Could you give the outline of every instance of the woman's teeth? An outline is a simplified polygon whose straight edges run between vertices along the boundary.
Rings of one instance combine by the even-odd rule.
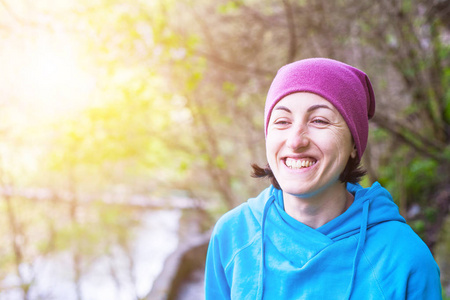
[[[316,160],[308,159],[297,159],[287,158],[285,162],[286,166],[287,166],[292,169],[298,169],[305,168],[313,166],[316,162]]]

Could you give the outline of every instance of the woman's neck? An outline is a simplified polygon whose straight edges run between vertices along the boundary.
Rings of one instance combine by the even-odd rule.
[[[353,202],[354,197],[345,189],[345,184],[341,183],[329,188],[326,190],[312,197],[303,198],[283,192],[284,205],[286,213],[300,222],[314,229],[318,228],[345,212]]]

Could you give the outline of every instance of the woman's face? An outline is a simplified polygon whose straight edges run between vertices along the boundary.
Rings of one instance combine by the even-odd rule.
[[[271,114],[268,126],[266,141],[266,153],[269,164],[282,190],[286,193],[300,197],[309,197],[317,195],[330,188],[340,184],[339,177],[346,165],[350,156],[356,157],[356,150],[352,141],[352,136],[344,119],[333,105],[323,98],[315,94],[302,92],[288,95],[277,103]]]

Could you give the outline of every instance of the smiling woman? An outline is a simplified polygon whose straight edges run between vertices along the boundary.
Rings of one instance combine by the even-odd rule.
[[[268,167],[264,169],[254,166],[256,177],[270,176],[272,185],[253,198],[224,215],[217,223],[212,234],[206,262],[206,299],[426,299],[441,299],[439,270],[428,248],[406,223],[388,191],[376,183],[367,189],[358,184],[362,174],[358,166],[367,144],[369,120],[375,113],[375,99],[370,81],[365,73],[351,66],[331,59],[317,58],[301,60],[285,66],[279,70],[269,90],[265,106],[266,152]]]

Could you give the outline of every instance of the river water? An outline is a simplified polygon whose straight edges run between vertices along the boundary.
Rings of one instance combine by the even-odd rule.
[[[178,230],[181,210],[159,210],[146,213],[142,221],[142,225],[135,233],[135,239],[132,244],[132,254],[134,261],[134,271],[130,275],[128,260],[119,248],[114,254],[114,259],[106,257],[99,257],[92,261],[87,271],[81,279],[81,288],[82,300],[134,300],[138,297],[143,297],[148,294],[155,279],[161,271],[165,260],[176,248],[178,243]],[[22,273],[31,277],[34,273],[35,281],[31,289],[29,300],[76,300],[76,290],[73,280],[74,274],[70,255],[62,253],[51,257],[39,258],[35,261],[33,270],[21,269]],[[20,300],[24,298],[19,289],[10,289],[0,292],[0,300]],[[18,282],[16,276],[10,275],[0,283],[2,288],[16,286]],[[111,275],[111,264],[116,271],[116,282]]]

